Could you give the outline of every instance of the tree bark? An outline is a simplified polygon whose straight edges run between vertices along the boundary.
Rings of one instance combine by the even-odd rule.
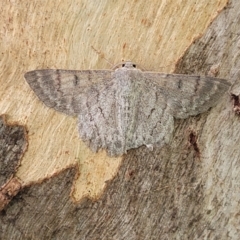
[[[206,12],[211,8],[219,11],[224,7],[223,1],[215,1],[217,7],[205,4],[199,19],[199,33],[192,28],[184,35],[180,27],[179,33],[172,24],[173,32],[166,31],[156,37],[155,32],[160,28],[154,21],[164,3],[149,9],[151,16],[138,16],[148,4],[142,0],[139,6],[135,1],[135,7],[123,5],[119,11],[129,20],[119,27],[123,37],[118,40],[119,34],[116,23],[112,25],[117,16],[108,13],[109,8],[114,10],[121,5],[102,1],[102,10],[99,18],[104,26],[100,35],[92,22],[78,25],[78,21],[71,19],[71,15],[78,16],[79,9],[84,9],[84,14],[88,13],[92,20],[95,15],[93,6],[78,3],[68,11],[67,5],[48,6],[44,10],[35,2],[26,6],[22,3],[17,15],[12,14],[12,9],[17,9],[14,2],[8,3],[9,23],[5,20],[5,30],[3,52],[5,63],[1,65],[6,81],[22,74],[29,69],[24,62],[23,51],[27,49],[33,68],[53,67],[56,63],[58,68],[73,68],[80,69],[71,57],[82,54],[82,61],[91,55],[84,55],[85,43],[89,50],[92,44],[96,50],[100,45],[94,38],[94,34],[100,36],[111,27],[111,32],[123,57],[134,57],[138,60],[147,58],[144,54],[150,49],[149,57],[154,57],[145,65],[161,66],[158,48],[162,43],[167,43],[167,39],[180,39],[179,47],[185,44],[185,49],[171,51],[171,43],[167,49],[170,55],[176,54],[178,58],[165,59],[169,65],[179,59],[175,69],[175,73],[196,74],[204,75],[210,71],[219,77],[228,79],[233,85],[229,92],[220,98],[217,106],[200,115],[183,120],[175,120],[175,131],[171,143],[160,149],[155,148],[151,152],[146,146],[130,150],[120,159],[107,158],[103,153],[92,155],[83,147],[79,147],[75,120],[43,107],[29,90],[22,77],[21,81],[10,81],[4,85],[0,105],[1,113],[9,114],[4,126],[11,125],[14,120],[24,124],[28,130],[28,149],[25,142],[26,135],[21,128],[16,135],[11,135],[13,144],[7,144],[3,140],[0,150],[7,146],[13,154],[18,149],[6,167],[4,161],[8,153],[1,157],[0,169],[9,169],[10,173],[5,177],[1,177],[1,187],[13,177],[18,179],[22,189],[17,185],[18,194],[5,204],[0,214],[0,239],[165,239],[239,239],[239,213],[240,151],[238,145],[240,138],[240,123],[236,107],[239,95],[239,68],[238,56],[239,52],[240,4],[239,0],[231,0],[211,23],[216,14],[210,17]],[[26,30],[29,35],[29,39],[20,38],[31,46],[20,48],[17,62],[22,70],[15,76],[13,72],[18,66],[9,61],[11,53],[6,57],[9,47],[7,43],[8,36],[14,37],[16,33],[11,33],[11,24],[18,15],[24,19],[20,25],[13,25],[14,30],[26,37]],[[179,11],[162,16],[165,29],[173,21],[182,21],[180,16],[187,16],[191,2],[187,2],[183,11],[180,2],[170,2],[166,9],[182,10],[185,14],[176,15]],[[51,47],[58,46],[60,40],[64,42],[69,29],[77,35],[69,38],[74,40],[76,36],[84,35],[86,39],[81,38],[82,51],[76,51],[76,46],[60,44],[60,48],[65,45],[64,50]],[[39,29],[40,35],[36,39],[37,26],[32,33],[34,15],[44,20],[45,26]],[[87,186],[80,195],[78,178],[85,177]],[[105,33],[102,50],[107,48],[107,43],[113,43],[110,35]],[[98,169],[89,167],[90,173],[85,170],[93,161],[100,162]],[[64,23],[67,30],[62,32],[55,29],[59,22]],[[135,34],[139,38],[135,40],[135,45],[139,44],[139,54],[131,41]],[[189,26],[196,24],[187,18],[181,24]],[[92,52],[97,55],[91,61],[96,63],[103,55]],[[109,57],[114,47],[110,44],[107,51]],[[65,56],[57,51],[64,51],[71,54]],[[144,33],[149,40],[142,43]],[[52,45],[47,42],[46,33],[50,34],[49,39]],[[124,11],[137,14],[127,16]],[[137,28],[140,17],[141,31]],[[45,43],[38,46],[35,42],[39,41]],[[14,88],[15,94],[11,94],[10,87]],[[28,15],[29,11],[34,9],[33,15]],[[15,51],[13,42],[11,42],[12,51]],[[196,39],[192,43],[187,38]],[[198,40],[195,35],[202,35]],[[25,94],[24,100],[19,96]],[[231,102],[231,94],[235,96]],[[27,105],[27,110],[22,105]]]

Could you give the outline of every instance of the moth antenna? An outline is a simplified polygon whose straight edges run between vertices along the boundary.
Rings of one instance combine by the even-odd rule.
[[[102,58],[110,65],[111,65],[112,69],[114,67],[114,63],[113,65],[107,58],[105,58],[104,54],[100,51],[99,51],[92,46],[90,47]]]

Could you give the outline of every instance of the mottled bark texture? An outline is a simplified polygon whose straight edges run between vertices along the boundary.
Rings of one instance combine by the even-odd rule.
[[[231,104],[230,95],[224,94],[219,104],[211,110],[196,117],[191,117],[186,120],[176,120],[174,127],[174,137],[169,145],[165,146],[161,149],[154,149],[152,152],[145,147],[129,151],[125,156],[116,177],[109,182],[101,198],[95,201],[85,199],[77,204],[73,203],[69,197],[71,185],[75,174],[73,169],[69,169],[56,176],[37,185],[30,186],[17,195],[1,214],[0,219],[0,239],[126,239],[130,240],[141,239],[239,239],[240,213],[239,200],[240,164],[240,153],[239,149],[240,135],[240,118],[234,114]],[[236,90],[240,80],[236,78],[239,67],[239,54],[240,4],[239,0],[232,0],[213,22],[204,35],[193,43],[177,66],[176,72],[202,74],[207,73],[211,65],[220,63],[219,77],[235,81],[232,91],[237,95]]]
[[[14,177],[14,175],[20,163],[20,160],[27,147],[26,131],[24,127],[14,124],[8,125],[5,120],[5,116],[0,116],[0,210],[2,210],[16,194],[17,194],[21,187],[21,183],[18,179]]]

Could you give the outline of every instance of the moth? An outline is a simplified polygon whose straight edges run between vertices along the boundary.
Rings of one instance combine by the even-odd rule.
[[[156,146],[160,147],[169,142],[173,132],[174,126],[174,118],[178,118],[183,119],[206,111],[215,105],[220,97],[227,91],[230,85],[225,79],[221,79],[205,76],[199,76],[142,71],[133,62],[127,61],[117,68],[113,70],[57,70],[50,69],[29,71],[24,75],[26,80],[41,101],[47,106],[65,114],[74,116],[78,116],[78,126],[80,137],[90,147],[92,151],[96,152],[100,149],[105,149],[110,156],[118,156],[124,154],[130,149],[137,148],[143,145],[150,147]]]

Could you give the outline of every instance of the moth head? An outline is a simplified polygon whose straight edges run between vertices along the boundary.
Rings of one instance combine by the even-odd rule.
[[[136,68],[137,67],[136,64],[130,61],[127,61],[122,63],[122,67],[127,68]]]
[[[136,69],[137,69],[137,65],[133,62],[129,61],[124,61],[126,62],[123,62],[119,64],[118,64],[113,68],[114,70],[120,68]]]

